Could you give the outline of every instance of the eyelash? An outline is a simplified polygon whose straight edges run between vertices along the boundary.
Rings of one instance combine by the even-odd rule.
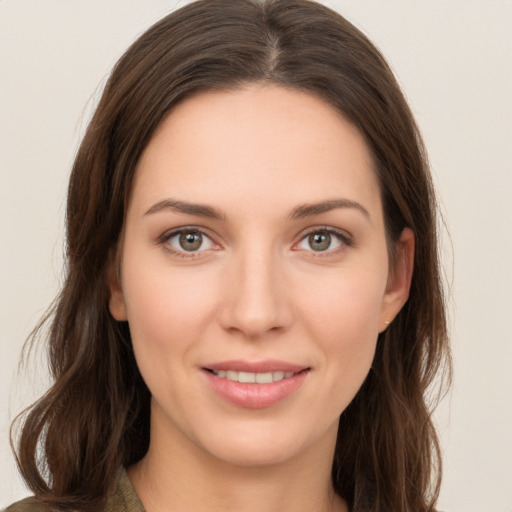
[[[198,257],[206,250],[198,251],[192,251],[188,252],[184,250],[177,250],[170,245],[169,241],[176,236],[186,233],[192,233],[201,235],[203,238],[207,239],[215,246],[219,247],[205,231],[196,227],[191,226],[189,227],[184,227],[167,232],[158,238],[158,243],[163,246],[164,250],[170,253],[174,256],[185,259],[193,259]]]
[[[306,252],[312,253],[309,255],[316,258],[326,258],[335,256],[340,252],[346,249],[354,246],[354,241],[352,236],[345,231],[326,226],[321,226],[319,227],[315,227],[309,230],[301,237],[299,242],[295,246],[301,243],[313,234],[325,234],[332,236],[338,240],[340,244],[337,248],[324,251],[315,251],[312,249]]]
[[[311,229],[302,235],[299,242],[295,243],[294,247],[301,243],[313,234],[326,234],[335,238],[340,242],[340,246],[334,249],[330,249],[323,251],[306,250],[313,257],[329,257],[337,254],[348,247],[353,247],[354,243],[353,238],[347,232],[326,226],[319,226]],[[168,242],[173,238],[184,233],[196,233],[209,240],[215,247],[220,247],[203,229],[191,226],[189,227],[184,227],[167,232],[158,238],[158,244],[162,245],[165,250],[175,256],[185,259],[191,259],[200,257],[201,253],[209,249],[195,251],[176,250]]]

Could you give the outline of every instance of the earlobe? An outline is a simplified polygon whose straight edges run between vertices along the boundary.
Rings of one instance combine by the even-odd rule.
[[[109,290],[109,310],[114,319],[118,321],[127,321],[127,313],[125,301],[119,275],[119,272],[116,271],[115,266],[111,263],[109,266],[108,277],[107,282]]]
[[[408,299],[413,275],[414,259],[415,241],[413,231],[409,228],[405,228],[402,233],[397,243],[396,252],[396,258],[394,268],[390,271],[385,294],[383,298],[379,326],[379,332],[384,331],[399,312]]]
[[[127,321],[127,316],[126,307],[122,290],[114,291],[110,288],[109,309],[111,314],[115,320],[120,321]]]

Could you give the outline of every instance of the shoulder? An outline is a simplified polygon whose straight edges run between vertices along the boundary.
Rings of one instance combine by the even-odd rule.
[[[1,511],[3,512],[52,512],[50,508],[49,508],[34,497],[30,497],[14,503]]]
[[[121,468],[118,473],[115,486],[113,492],[107,497],[103,512],[145,512],[143,506],[132,485],[124,468]],[[11,505],[0,512],[55,512],[53,509],[47,506],[40,501],[33,497],[29,497]]]
[[[134,488],[133,487],[125,469],[121,468],[118,474],[115,492],[109,496],[106,505],[104,512],[145,512],[144,508]]]

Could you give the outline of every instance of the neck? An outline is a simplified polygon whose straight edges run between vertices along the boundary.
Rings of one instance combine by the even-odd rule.
[[[147,512],[179,511],[184,512],[292,512],[347,512],[348,508],[343,500],[333,492],[331,480],[331,470],[336,432],[327,440],[323,439],[305,452],[291,459],[278,463],[262,465],[239,465],[220,460],[198,447],[185,437],[177,438],[172,435],[170,439],[153,430],[148,454],[137,464],[128,469],[128,475]]]

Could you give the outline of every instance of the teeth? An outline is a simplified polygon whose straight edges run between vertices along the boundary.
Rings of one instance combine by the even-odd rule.
[[[271,383],[274,381],[272,372],[267,372],[269,373],[259,373],[255,374],[255,381],[262,384]]]
[[[229,370],[226,373],[226,378],[229,380],[234,380],[238,381],[238,372],[233,371]]]
[[[255,373],[243,372],[239,372],[238,375],[238,381],[242,383],[252,383],[256,382],[256,375]]]
[[[255,383],[266,384],[279,381],[293,376],[295,372],[287,372],[281,371],[261,373],[245,372],[240,372],[229,370],[212,370],[213,374],[218,377],[242,383]]]

